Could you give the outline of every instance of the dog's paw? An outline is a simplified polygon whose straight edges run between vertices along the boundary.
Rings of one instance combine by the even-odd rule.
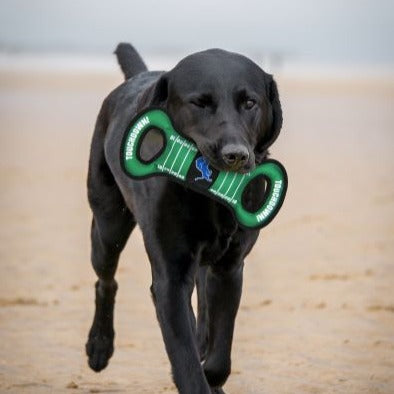
[[[204,362],[203,367],[206,379],[211,387],[220,389],[225,383],[227,379],[230,374],[231,368],[231,364],[230,360],[225,361],[222,359],[208,356],[207,360]]]
[[[114,335],[113,331],[110,333],[105,333],[105,334],[95,330],[93,328],[89,334],[88,342],[86,344],[86,353],[88,357],[88,363],[91,369],[95,371],[95,372],[99,372],[105,368],[114,351],[113,341],[114,339]]]

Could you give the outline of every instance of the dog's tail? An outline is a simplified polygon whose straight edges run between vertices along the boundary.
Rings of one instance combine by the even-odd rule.
[[[147,68],[144,62],[138,53],[131,44],[127,43],[119,43],[114,53],[116,54],[118,62],[124,74],[126,80],[144,71],[147,71]]]

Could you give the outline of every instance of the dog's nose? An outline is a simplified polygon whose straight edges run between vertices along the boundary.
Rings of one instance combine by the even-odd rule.
[[[228,144],[223,147],[221,151],[222,156],[223,160],[228,166],[233,167],[240,167],[246,164],[249,158],[249,154],[248,150],[244,145],[238,144]]]

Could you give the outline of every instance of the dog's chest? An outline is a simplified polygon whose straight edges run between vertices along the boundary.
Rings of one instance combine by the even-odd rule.
[[[218,203],[202,195],[198,206],[199,208],[190,213],[192,219],[190,223],[193,239],[198,242],[201,247],[201,264],[207,264],[214,263],[220,259],[227,251],[233,239],[234,234],[238,231],[238,226],[230,210]]]

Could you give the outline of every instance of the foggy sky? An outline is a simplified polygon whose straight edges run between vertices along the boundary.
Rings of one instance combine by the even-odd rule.
[[[50,0],[0,0],[0,49],[11,50],[70,52],[112,52],[118,41],[131,41],[138,49],[157,52],[176,51],[189,52],[210,47],[220,47],[230,50],[277,54],[283,56],[315,61],[353,63],[394,63],[394,2],[389,0],[305,0],[237,1],[225,0],[211,1],[203,0],[196,2],[176,0],[161,1],[157,0],[134,1],[118,0],[107,1],[81,0],[60,1]]]

